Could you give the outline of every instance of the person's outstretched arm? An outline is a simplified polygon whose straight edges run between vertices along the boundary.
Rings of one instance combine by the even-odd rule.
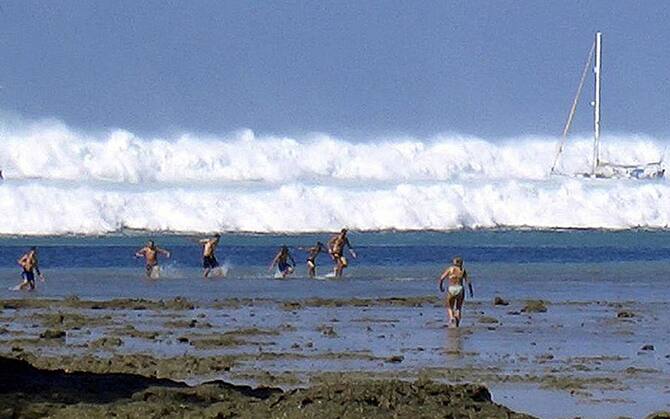
[[[157,247],[156,248],[157,252],[158,252],[164,255],[168,258],[172,257],[171,256],[171,253],[168,251],[164,249]]]
[[[447,277],[450,271],[450,267],[446,269],[445,270],[442,274],[439,279],[439,288],[441,292],[444,292],[444,281]]]
[[[346,238],[345,244],[347,247],[349,251],[352,256],[352,257],[357,258],[356,252],[354,250],[350,243],[348,238]]]
[[[473,298],[474,296],[472,283],[471,283],[470,279],[469,279],[466,271],[464,271],[464,280],[467,282],[470,296],[470,298]]]
[[[43,283],[45,280],[45,279],[39,268],[39,263],[37,259],[38,258],[35,258],[33,268],[35,272]]]
[[[268,271],[272,271],[275,266],[277,265],[280,254],[279,252],[273,259],[270,265],[269,266]]]

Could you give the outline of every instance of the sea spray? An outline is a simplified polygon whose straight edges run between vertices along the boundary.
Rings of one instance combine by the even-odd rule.
[[[554,138],[527,137],[497,141],[452,135],[436,136],[428,139],[388,138],[348,141],[317,133],[303,138],[259,136],[247,130],[220,137],[187,134],[166,138],[143,138],[121,129],[97,135],[81,134],[56,121],[3,129],[0,144],[0,166],[7,179],[0,187],[0,234],[101,234],[129,229],[182,232],[236,231],[257,232],[299,232],[337,230],[343,226],[359,230],[448,230],[468,228],[667,228],[670,224],[670,183],[665,179],[650,181],[578,178],[548,175],[558,140]],[[604,137],[602,159],[618,163],[659,160],[666,153],[664,141],[640,136]],[[591,139],[583,138],[569,142],[558,169],[569,174],[589,171]]]
[[[446,230],[468,228],[609,228],[614,229],[637,228],[667,228],[670,224],[670,185],[663,183],[622,182],[584,179],[557,178],[547,181],[523,181],[430,183],[421,185],[405,184],[372,188],[339,187],[316,185],[292,184],[249,191],[244,188],[217,188],[192,191],[187,189],[138,190],[122,191],[86,186],[72,188],[31,184],[16,186],[7,183],[0,188],[0,234],[98,234],[130,229],[157,231],[202,232],[220,231],[285,232],[334,231],[344,226],[359,230],[395,229],[400,230]]]
[[[495,141],[455,135],[440,135],[425,139],[405,138],[369,138],[364,141],[345,140],[322,134],[313,134],[299,139],[274,136],[257,136],[249,129],[219,137],[182,134],[167,138],[144,138],[123,130],[115,130],[95,136],[80,134],[59,123],[41,123],[13,129],[4,129],[0,143],[0,167],[9,179],[40,179],[126,183],[180,183],[188,186],[194,183],[233,182],[281,183],[307,181],[382,181],[386,182],[445,181],[475,178],[485,180],[499,179],[543,180],[548,177],[559,139],[552,137],[524,137]],[[627,164],[661,160],[666,153],[667,144],[662,141],[640,136],[603,137],[602,159],[614,163]],[[566,173],[582,173],[590,170],[591,138],[581,137],[569,142],[558,168]]]

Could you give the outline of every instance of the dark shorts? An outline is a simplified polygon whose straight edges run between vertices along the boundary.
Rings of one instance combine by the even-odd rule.
[[[24,280],[34,286],[35,282],[35,276],[33,271],[28,271],[24,270],[21,275]]]
[[[291,265],[285,262],[282,262],[278,263],[278,268],[280,272],[285,272],[291,268]]]
[[[211,269],[215,268],[219,266],[219,264],[215,257],[216,256],[204,256],[203,259],[203,268],[206,269]]]

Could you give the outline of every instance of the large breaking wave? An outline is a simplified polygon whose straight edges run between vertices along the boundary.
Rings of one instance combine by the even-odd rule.
[[[479,138],[445,134],[429,138],[369,138],[357,141],[316,134],[296,138],[256,135],[248,129],[224,136],[186,134],[163,138],[144,138],[120,129],[97,135],[80,133],[54,120],[2,128],[0,135],[0,166],[7,180],[0,186],[0,234],[95,234],[131,229],[162,231],[215,231],[292,232],[334,230],[343,226],[363,230],[391,229],[530,228],[668,228],[670,224],[670,183],[663,181],[601,180],[548,175],[557,146],[558,138],[528,137],[489,141]],[[667,156],[666,141],[642,136],[604,137],[603,158],[618,163],[652,162]],[[591,139],[586,137],[571,140],[558,167],[565,173],[588,172],[591,155]]]

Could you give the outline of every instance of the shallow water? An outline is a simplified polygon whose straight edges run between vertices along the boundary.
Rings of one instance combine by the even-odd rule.
[[[19,273],[15,260],[31,245],[39,246],[40,264],[48,279],[34,295],[43,297],[75,295],[88,298],[133,297],[169,297],[179,295],[196,300],[205,300],[218,296],[293,298],[316,296],[361,297],[417,295],[436,293],[434,281],[454,254],[463,256],[476,289],[476,298],[490,299],[494,293],[517,298],[542,298],[552,300],[622,300],[653,301],[669,296],[665,289],[670,273],[670,232],[630,231],[615,232],[595,231],[538,232],[534,231],[477,231],[446,233],[351,233],[350,238],[359,255],[358,259],[349,258],[351,263],[342,282],[310,282],[306,277],[305,252],[297,247],[311,245],[318,240],[327,241],[328,235],[224,235],[217,257],[228,270],[227,280],[202,281],[200,268],[200,248],[194,238],[168,235],[155,237],[158,244],[172,251],[172,259],[162,259],[162,279],[157,282],[143,280],[143,261],[133,256],[148,238],[136,235],[93,237],[0,238],[0,298],[10,298],[16,294],[6,290],[19,281]],[[265,281],[273,276],[266,269],[281,244],[290,246],[298,265],[298,271],[290,281]],[[320,276],[333,270],[327,254],[318,259]]]
[[[156,339],[125,337],[115,353],[148,353],[158,356],[246,355],[231,372],[186,378],[194,382],[212,378],[248,383],[260,382],[259,371],[291,375],[304,384],[324,373],[350,372],[412,379],[422,372],[438,380],[480,382],[490,387],[496,400],[514,409],[546,417],[586,416],[604,418],[624,414],[634,417],[670,407],[670,316],[665,308],[669,298],[670,232],[627,231],[623,232],[581,231],[552,232],[486,231],[450,233],[371,233],[350,235],[359,255],[340,281],[307,280],[301,263],[295,279],[273,280],[266,268],[278,246],[287,243],[301,262],[305,257],[296,247],[328,238],[320,235],[278,236],[224,235],[218,258],[230,268],[227,278],[203,280],[199,267],[199,246],[185,236],[158,236],[157,242],[174,252],[174,259],[165,264],[162,279],[155,281],[143,279],[143,263],[132,256],[147,238],[142,236],[44,238],[38,239],[0,238],[0,298],[36,298],[77,296],[83,299],[139,298],[166,299],[183,296],[199,305],[194,311],[148,310],[73,310],[91,316],[112,315],[111,325],[93,325],[68,334],[66,347],[49,346],[39,349],[42,355],[90,353],[89,343],[128,324],[160,334]],[[435,281],[450,256],[462,255],[475,286],[475,298],[467,301],[462,330],[444,329],[444,310],[439,303],[358,306],[346,300],[365,297],[374,301],[387,297],[440,296]],[[19,281],[14,259],[31,243],[39,245],[41,265],[49,280],[33,293],[6,290]],[[251,336],[246,344],[200,348],[177,340],[186,335],[191,340],[249,327],[281,331],[276,335]],[[43,328],[33,328],[35,311],[3,310],[2,328],[36,338]],[[299,306],[289,310],[282,304],[314,297],[345,300],[343,306]],[[548,301],[547,313],[520,313],[528,298]],[[165,324],[174,319],[206,321],[212,328],[174,328]],[[214,299],[251,298],[253,303],[212,309]],[[496,294],[510,301],[510,306],[492,306]],[[329,269],[327,257],[321,255],[321,275]],[[629,320],[616,317],[623,310],[635,313]],[[654,351],[640,351],[645,344],[654,344]],[[402,356],[402,362],[388,362],[392,356]],[[324,327],[332,327],[334,334],[324,333]]]

